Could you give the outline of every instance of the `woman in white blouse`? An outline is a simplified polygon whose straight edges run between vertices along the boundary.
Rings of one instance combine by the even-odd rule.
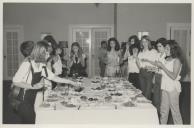
[[[140,87],[144,96],[148,99],[151,99],[152,87],[153,86],[152,81],[154,73],[149,71],[151,70],[150,69],[154,67],[153,65],[148,62],[142,61],[145,59],[152,61],[155,61],[158,57],[158,52],[154,49],[152,49],[150,37],[149,39],[149,36],[143,36],[141,40],[141,49],[138,55],[137,60],[137,64],[140,70],[139,77]]]
[[[160,115],[161,115],[160,120],[161,124],[167,124],[167,122],[170,109],[171,111],[174,123],[175,124],[181,124],[183,123],[180,111],[179,104],[179,97],[181,90],[180,78],[181,78],[180,74],[182,66],[183,60],[182,56],[181,49],[177,43],[175,41],[171,40],[169,41],[168,41],[166,46],[165,49],[166,56],[165,63],[159,62],[158,60],[157,65],[157,66],[162,69],[162,80],[161,84],[162,94],[161,100]]]
[[[41,89],[43,88],[44,84],[42,78],[45,78],[56,82],[63,83],[75,84],[74,82],[66,79],[60,78],[51,72],[46,66],[46,61],[49,56],[49,54],[47,50],[48,46],[48,42],[44,41],[40,41],[35,44],[35,45],[30,56],[23,61],[13,78],[13,85],[20,88],[21,99],[21,103],[18,108],[18,114],[21,118],[23,122],[24,123],[31,124],[35,123],[35,117],[34,104],[37,92],[42,90]]]
[[[157,108],[158,112],[158,114],[160,114],[160,110],[161,96],[161,84],[162,74],[160,69],[156,68],[155,72],[154,70],[155,74],[153,80],[153,92],[152,101],[153,105]],[[159,54],[158,55],[157,61],[158,61],[164,64],[166,55],[165,52],[165,48],[167,41],[165,38],[159,38],[156,42],[156,48]],[[149,62],[151,64],[155,66],[157,66],[155,61],[151,61],[146,59],[144,59],[145,62]]]

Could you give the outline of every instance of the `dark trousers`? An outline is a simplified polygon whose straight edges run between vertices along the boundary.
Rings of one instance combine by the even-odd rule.
[[[100,61],[99,62],[100,72],[100,76],[103,77],[104,77],[105,74],[106,64]]]
[[[151,100],[151,96],[153,84],[152,82],[154,73],[150,72],[145,69],[140,69],[139,79],[140,85],[140,87],[144,96],[148,99]]]
[[[19,106],[17,113],[20,117],[22,119],[22,123],[25,124],[35,124],[35,118],[36,114],[35,116],[34,105],[35,99],[37,92],[37,90],[27,90],[25,94],[24,99]]]
[[[134,86],[138,89],[140,89],[139,80],[139,73],[129,73],[128,80],[129,82],[133,84],[133,86]]]
[[[155,79],[155,80],[153,88],[153,93],[152,102],[153,104],[157,109],[159,115],[160,110],[161,96],[161,81],[162,75],[157,73],[154,75]]]

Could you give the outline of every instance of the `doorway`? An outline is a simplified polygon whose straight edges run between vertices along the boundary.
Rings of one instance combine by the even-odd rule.
[[[3,28],[3,80],[11,80],[13,77],[23,59],[23,56],[21,55],[20,48],[20,44],[23,40],[24,35],[23,34],[23,27],[19,25],[5,25]]]
[[[81,46],[84,53],[86,54],[87,58],[87,67],[86,71],[87,71],[89,77],[98,76],[99,76],[100,72],[99,66],[98,55],[98,50],[101,46],[101,41],[106,40],[106,41],[115,34],[114,33],[113,25],[70,25],[69,38],[70,46],[74,42],[79,42],[80,46]],[[72,47],[68,47],[70,48]],[[69,50],[70,52],[70,49]]]
[[[186,58],[185,64],[187,68],[187,75],[181,80],[186,81],[191,81],[191,24],[187,23],[168,23],[167,26],[167,39],[175,40],[179,45],[181,48],[184,58]]]

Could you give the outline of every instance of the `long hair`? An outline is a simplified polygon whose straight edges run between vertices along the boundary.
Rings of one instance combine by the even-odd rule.
[[[181,73],[182,78],[184,78],[187,74],[189,70],[188,64],[186,60],[185,54],[183,53],[181,48],[178,43],[174,40],[168,40],[167,43],[170,47],[170,54],[172,55],[169,55],[173,58],[175,58],[179,59],[182,65],[182,69],[180,75]]]
[[[30,55],[32,51],[34,46],[34,42],[32,41],[24,41],[20,46],[20,50],[23,56],[26,57],[30,56]]]
[[[117,51],[121,48],[120,47],[118,40],[114,37],[110,38],[109,37],[107,49],[109,52],[111,49],[110,42],[113,41],[115,42],[115,51]]]
[[[76,46],[78,47],[78,57],[80,58],[82,56],[82,52],[83,53],[81,48],[78,42],[74,42],[73,44],[72,42],[71,49],[70,58],[72,58],[75,53],[74,54],[73,47]]]
[[[31,54],[30,58],[36,62],[41,63],[46,63],[46,59],[45,56],[46,58],[46,53],[48,46],[48,42],[47,42],[43,40],[42,41],[38,41],[35,45],[31,53]]]
[[[160,38],[156,41],[156,48],[158,51],[157,44],[161,44],[164,48],[166,46],[167,42],[166,38],[162,38],[164,37]]]
[[[45,36],[43,40],[48,41],[46,42],[51,43],[51,46],[53,50],[51,53],[51,55],[54,55],[54,52],[57,46],[57,42],[56,41],[52,35],[49,35]]]
[[[181,49],[177,42],[174,40],[168,40],[167,43],[168,46],[169,44],[170,48],[170,56],[173,58],[178,58],[181,62],[182,64],[184,62],[183,58],[183,54]]]
[[[144,38],[147,42],[148,40],[148,49],[151,50],[152,49],[151,40],[149,36],[145,35],[143,37],[142,35],[140,46],[140,50],[143,51],[144,47],[143,46],[142,41]]]
[[[140,45],[140,42],[137,36],[135,35],[133,35],[128,38],[128,42],[131,42],[132,39],[134,39],[134,41],[137,46]],[[132,45],[132,44],[131,43],[131,45]]]

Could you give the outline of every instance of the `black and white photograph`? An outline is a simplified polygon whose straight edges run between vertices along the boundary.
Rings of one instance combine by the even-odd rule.
[[[191,69],[192,15],[192,3],[188,1],[187,3],[139,3],[93,2],[83,3],[78,1],[77,3],[51,2],[12,2],[4,0],[1,6],[3,7],[2,20],[2,124],[7,125],[11,124],[30,125],[54,124],[71,125],[115,125],[119,127],[119,125],[158,126],[192,126],[191,93]]]

